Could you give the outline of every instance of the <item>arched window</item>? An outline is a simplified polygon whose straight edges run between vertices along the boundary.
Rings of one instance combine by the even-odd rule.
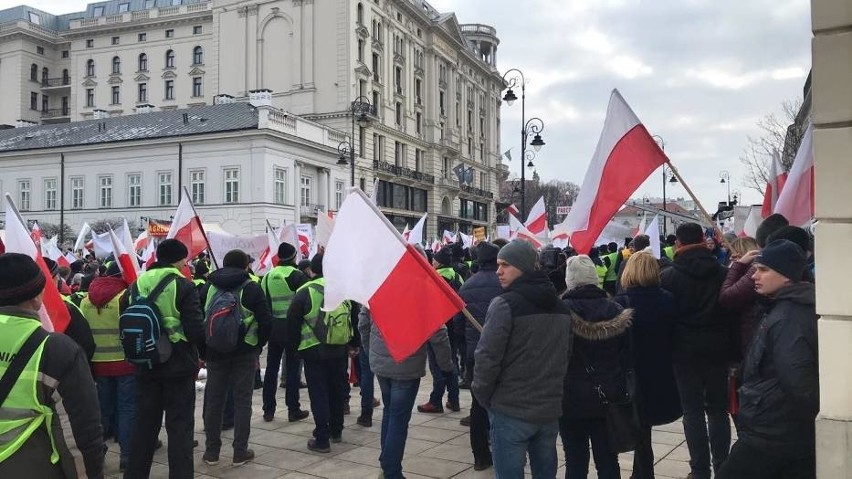
[[[193,65],[199,65],[203,64],[203,50],[201,46],[196,46],[193,50]]]
[[[120,74],[121,72],[121,62],[120,57],[116,56],[112,58],[112,73],[115,74]]]
[[[357,23],[359,24],[363,24],[364,16],[364,11],[363,4],[359,2],[357,5]]]
[[[31,65],[30,74],[30,79],[33,81],[38,81],[38,67],[35,63]]]
[[[147,71],[148,69],[148,59],[146,54],[145,53],[141,53],[138,58],[138,70],[141,71]]]
[[[42,68],[42,84],[46,85],[48,82],[49,75],[49,71],[47,67],[43,67],[45,68]]]
[[[452,214],[451,209],[451,203],[449,199],[450,198],[444,197],[442,201],[441,208],[441,214],[448,215]]]
[[[87,62],[86,67],[86,75],[89,76],[95,76],[95,63],[93,59],[89,59]]]
[[[173,50],[168,50],[165,55],[165,67],[168,68],[173,68],[174,66],[175,59],[175,55]]]

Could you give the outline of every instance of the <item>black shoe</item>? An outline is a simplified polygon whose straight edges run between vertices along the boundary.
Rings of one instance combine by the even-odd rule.
[[[446,408],[454,412],[458,412],[460,411],[460,407],[458,403],[453,403],[449,401],[447,401],[445,405]]]
[[[256,390],[263,389],[263,384],[262,380],[256,380],[254,383],[254,388],[252,389]]]
[[[460,425],[464,426],[469,427],[471,423],[471,418],[470,415],[467,416],[459,420]]]
[[[305,419],[309,417],[309,413],[306,411],[300,410],[299,410],[292,412],[288,413],[288,418],[289,422],[296,422]]]
[[[235,453],[233,458],[232,465],[237,466],[242,465],[250,461],[255,458],[255,454],[252,449],[248,449],[242,453]]]
[[[470,382],[463,381],[459,383],[459,388],[462,389],[470,389],[471,384],[470,383]]]
[[[331,449],[329,445],[323,447],[318,445],[315,439],[310,439],[307,444],[307,448],[312,451],[322,453],[330,453]]]
[[[204,463],[210,466],[214,466],[219,464],[219,454],[211,452],[205,452],[202,459]]]
[[[331,439],[330,439],[332,443],[341,443],[342,441],[342,436],[331,436]]]
[[[119,472],[124,473],[127,467],[127,460],[120,460],[119,468]]]
[[[491,467],[492,467],[493,463],[492,459],[489,455],[489,457],[482,459],[475,459],[474,468],[475,471],[483,471]]]
[[[361,414],[357,419],[356,423],[359,425],[363,427],[372,427],[372,417],[373,416],[369,415]]]
[[[274,419],[274,414],[270,413],[264,413],[263,418],[264,422],[272,422]]]

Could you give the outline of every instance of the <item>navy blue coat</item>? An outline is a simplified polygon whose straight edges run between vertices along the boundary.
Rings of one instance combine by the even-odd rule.
[[[479,266],[479,270],[474,274],[461,286],[458,293],[466,304],[467,308],[473,317],[484,326],[488,308],[492,300],[504,292],[498,280],[496,263],[487,263]],[[466,360],[471,361],[474,357],[474,353],[480,337],[480,333],[467,320],[461,312],[454,317],[454,327],[457,333],[463,332],[466,344]]]

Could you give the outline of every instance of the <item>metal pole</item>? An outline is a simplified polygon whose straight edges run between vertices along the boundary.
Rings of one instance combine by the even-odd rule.
[[[351,132],[350,157],[351,179],[351,187],[355,187],[355,121],[355,105],[354,101],[350,106],[351,114]]]
[[[64,243],[64,200],[65,178],[65,160],[64,153],[60,153],[60,189],[59,193],[60,197],[60,212],[59,235],[59,244],[61,248]]]
[[[522,91],[521,104],[522,112],[521,147],[521,159],[520,163],[521,169],[521,188],[520,186],[521,196],[520,221],[523,222],[526,220],[525,197],[525,165],[526,133],[525,106],[525,80],[522,76],[521,91]]]
[[[666,168],[667,167],[663,166],[663,184],[662,182],[663,199],[662,208],[665,213],[667,211],[666,204],[666,187],[667,179]],[[667,227],[666,222],[668,217],[664,215],[663,218],[663,235],[667,237]]]

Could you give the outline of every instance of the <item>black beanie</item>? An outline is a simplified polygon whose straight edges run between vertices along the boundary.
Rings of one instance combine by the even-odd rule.
[[[788,220],[783,215],[775,213],[771,215],[764,220],[758,227],[755,235],[755,239],[759,247],[763,248],[768,242],[768,237],[778,229],[789,224]]]
[[[161,263],[172,264],[184,259],[188,256],[188,250],[182,242],[172,238],[173,239],[167,239],[159,243],[156,250],[156,257],[158,262]]]
[[[452,251],[449,247],[445,246],[437,252],[433,253],[433,259],[439,263],[443,265],[448,266],[452,265],[453,259]]]
[[[756,263],[761,264],[773,270],[794,282],[798,282],[802,280],[807,263],[806,255],[800,247],[791,241],[784,239],[779,239],[768,244],[755,259]]]
[[[16,305],[34,298],[45,289],[46,279],[42,271],[33,259],[27,255],[18,253],[0,254],[0,272],[0,306]]]
[[[206,262],[202,261],[199,261],[195,263],[195,275],[196,277],[200,277],[209,273],[209,268]]]
[[[323,253],[318,253],[311,259],[310,263],[311,269],[314,274],[319,277],[323,276]]]
[[[58,265],[55,261],[50,258],[44,257],[43,259],[50,273],[51,277],[55,276],[58,272]]]
[[[280,262],[288,263],[292,262],[295,258],[297,251],[295,247],[291,243],[283,242],[279,245],[277,254]]]
[[[474,250],[476,254],[478,264],[496,264],[497,256],[500,248],[489,242],[481,242]]]
[[[780,228],[768,236],[767,243],[771,243],[774,241],[782,239],[788,240],[794,243],[798,246],[805,252],[809,251],[810,242],[810,238],[807,232],[802,228],[788,225]]]

